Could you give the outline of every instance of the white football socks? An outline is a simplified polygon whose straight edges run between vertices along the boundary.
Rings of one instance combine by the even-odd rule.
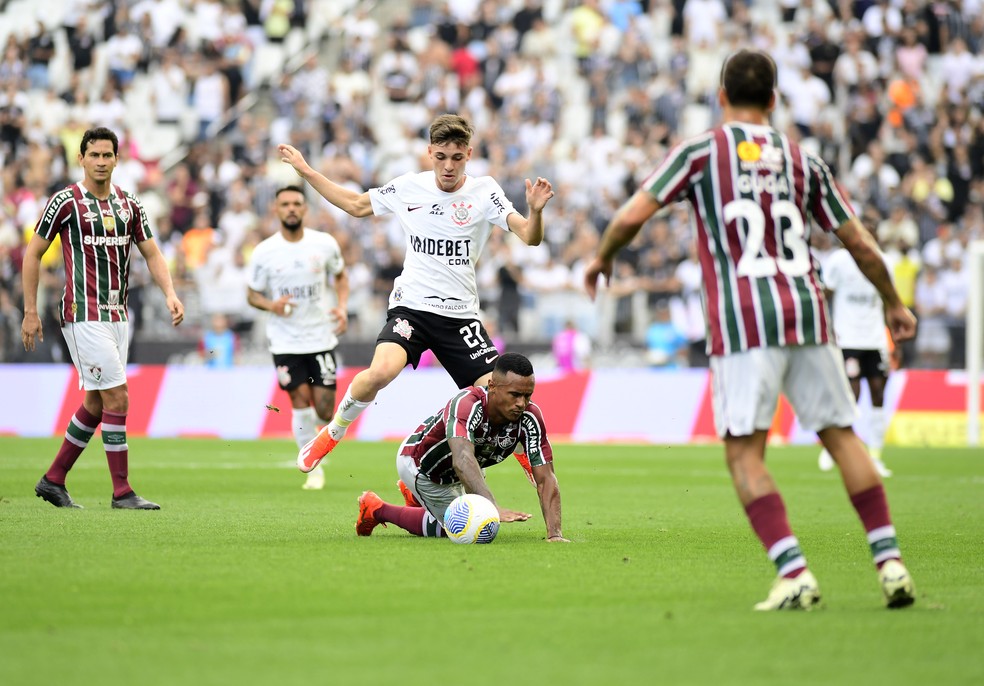
[[[292,413],[291,422],[293,435],[298,448],[301,448],[316,436],[318,432],[317,426],[318,418],[313,407],[304,408],[292,408]]]
[[[871,407],[869,427],[870,431],[868,445],[872,450],[880,452],[883,447],[886,430],[885,411],[884,407]]]
[[[336,413],[327,427],[333,439],[340,440],[344,435],[347,429],[359,416],[371,402],[358,401],[353,398],[349,388],[346,392],[338,406]]]

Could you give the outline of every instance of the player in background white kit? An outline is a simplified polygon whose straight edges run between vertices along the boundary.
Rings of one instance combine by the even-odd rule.
[[[247,298],[251,306],[272,313],[267,322],[267,333],[280,387],[289,393],[292,406],[291,426],[298,448],[302,447],[317,435],[319,421],[326,424],[332,417],[335,403],[337,362],[334,353],[339,337],[347,328],[348,277],[339,245],[330,234],[303,227],[307,206],[303,189],[297,186],[287,186],[278,190],[275,197],[275,209],[282,226],[279,232],[261,242],[254,250],[251,259]],[[308,473],[305,489],[321,489],[324,485],[324,472],[320,466]]]
[[[495,225],[516,234],[526,245],[539,245],[544,235],[542,211],[554,193],[547,179],[526,180],[527,218],[517,212],[494,178],[468,176],[464,169],[472,154],[471,138],[474,132],[467,120],[451,113],[438,116],[430,125],[428,153],[433,170],[406,174],[361,194],[337,184],[315,171],[292,145],[279,145],[282,161],[289,164],[329,202],[356,218],[394,213],[406,235],[405,265],[389,297],[387,320],[377,339],[374,355],[369,368],[356,375],[340,403],[335,417],[298,455],[298,468],[307,473],[342,439],[346,429],[408,363],[416,367],[424,350],[431,349],[459,388],[486,385],[499,355],[480,319],[475,265]]]
[[[864,276],[847,250],[839,247],[822,264],[822,277],[833,311],[832,318],[836,341],[844,356],[845,368],[855,398],[859,398],[862,378],[867,381],[872,403],[868,433],[868,449],[877,471],[883,477],[889,477],[893,474],[883,463],[881,456],[887,426],[884,405],[884,393],[889,371],[889,341],[885,324],[883,303],[877,290]],[[833,456],[824,448],[818,459],[819,468],[825,472],[834,468]]]

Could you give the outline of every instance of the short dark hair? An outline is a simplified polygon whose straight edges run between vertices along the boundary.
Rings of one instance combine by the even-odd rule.
[[[275,193],[275,198],[279,198],[279,195],[285,192],[295,192],[299,193],[306,198],[303,188],[297,185],[291,184],[278,188]]]
[[[465,147],[469,146],[474,130],[470,123],[461,115],[445,113],[437,117],[432,123],[429,130],[431,145],[455,144]]]
[[[80,144],[80,154],[84,157],[90,141],[103,140],[108,140],[112,142],[114,155],[118,155],[119,142],[116,134],[111,130],[105,127],[96,127],[85,131]]]
[[[511,372],[524,377],[532,376],[534,372],[532,364],[528,358],[520,353],[512,352],[507,352],[499,356],[496,362],[493,372],[504,376]]]
[[[767,109],[772,99],[776,85],[776,65],[771,56],[760,50],[742,49],[727,58],[722,68],[721,82],[731,106]]]

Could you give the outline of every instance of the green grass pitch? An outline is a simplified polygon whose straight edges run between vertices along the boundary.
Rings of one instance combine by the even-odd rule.
[[[82,685],[133,680],[145,685],[210,684],[502,684],[984,684],[984,454],[970,450],[888,449],[885,458],[897,474],[886,483],[903,551],[920,593],[916,606],[900,611],[885,610],[861,528],[835,475],[817,471],[815,448],[771,448],[768,461],[786,499],[791,521],[823,592],[823,609],[810,613],[754,613],[750,607],[767,594],[774,572],[741,511],[727,476],[720,446],[554,446],[568,545],[548,544],[534,491],[513,462],[488,470],[489,483],[502,505],[535,513],[531,521],[504,525],[492,546],[455,546],[446,540],[416,539],[392,526],[359,539],[353,529],[360,492],[369,488],[396,503],[395,444],[346,442],[331,456],[324,492],[302,491],[291,441],[131,440],[131,478],[138,493],[163,504],[160,512],[112,511],[106,461],[97,437],[69,477],[69,489],[84,511],[58,510],[34,497],[33,488],[60,443],[54,439],[0,438],[0,684],[15,686],[53,681]]]

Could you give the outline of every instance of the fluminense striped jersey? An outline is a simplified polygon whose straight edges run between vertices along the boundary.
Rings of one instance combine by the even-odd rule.
[[[131,244],[151,239],[152,234],[144,209],[135,196],[113,185],[109,199],[99,200],[79,182],[56,192],[48,201],[36,228],[36,234],[49,241],[60,235],[66,274],[61,313],[64,322],[100,321],[105,322],[127,321],[127,285]]]
[[[663,206],[682,199],[690,202],[703,279],[703,295],[707,326],[707,353],[720,356],[757,347],[822,344],[832,340],[829,315],[809,243],[813,224],[827,232],[841,227],[854,213],[825,163],[770,127],[732,122],[678,144],[641,186]]]
[[[493,427],[489,422],[487,414],[488,395],[486,387],[473,387],[462,390],[450,400],[443,410],[427,418],[403,444],[400,454],[412,457],[423,475],[438,484],[451,484],[459,481],[453,467],[449,438],[462,438],[472,442],[477,463],[483,469],[500,463],[514,453],[517,444],[524,445],[532,468],[553,461],[551,445],[548,440],[542,414],[537,405],[531,402],[519,421]]]

